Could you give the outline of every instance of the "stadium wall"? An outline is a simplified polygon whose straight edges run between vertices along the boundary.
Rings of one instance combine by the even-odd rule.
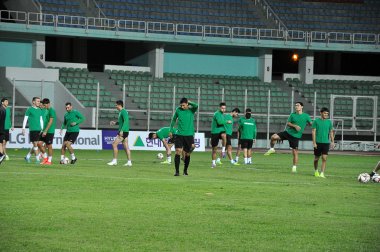
[[[164,72],[175,73],[200,74],[213,74],[220,75],[243,76],[258,76],[258,57],[252,57],[221,55],[188,54],[184,53],[166,52],[164,55]]]
[[[0,66],[7,67],[11,66],[14,67],[32,67],[32,54],[33,46],[32,42],[10,41],[0,41]]]

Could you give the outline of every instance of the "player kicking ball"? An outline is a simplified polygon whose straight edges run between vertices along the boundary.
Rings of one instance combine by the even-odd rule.
[[[157,138],[161,140],[166,150],[167,160],[166,160],[160,163],[162,164],[171,164],[171,149],[174,144],[175,134],[173,134],[173,138],[171,138],[169,137],[170,131],[170,127],[164,127],[155,132],[153,132],[149,133],[148,137],[151,141],[153,139],[157,139]]]
[[[293,173],[297,172],[298,156],[298,146],[306,125],[311,125],[312,123],[310,116],[306,113],[303,112],[303,102],[295,102],[295,111],[288,117],[286,130],[282,132],[272,135],[270,144],[271,148],[263,155],[267,156],[275,153],[274,145],[277,141],[288,140],[290,148],[292,149],[293,158],[293,162],[292,171]]]

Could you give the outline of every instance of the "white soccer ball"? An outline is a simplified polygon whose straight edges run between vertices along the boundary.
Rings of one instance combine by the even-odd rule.
[[[361,173],[360,175],[359,173],[358,180],[359,182],[364,183],[368,183],[370,180],[370,175],[367,173]]]
[[[164,155],[162,153],[158,153],[157,156],[157,158],[161,160],[162,158],[163,160]]]
[[[64,159],[60,161],[60,164],[65,164],[65,165],[70,163],[70,162],[69,158],[65,157]]]
[[[380,175],[379,174],[375,174],[374,176],[373,174],[372,181],[376,183],[380,183]]]

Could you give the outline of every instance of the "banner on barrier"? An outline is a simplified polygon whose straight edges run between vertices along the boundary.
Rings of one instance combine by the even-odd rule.
[[[129,148],[132,150],[159,150],[164,151],[165,149],[163,145],[161,140],[157,139],[153,139],[151,140],[148,138],[149,132],[145,131],[130,131],[128,139]],[[103,135],[102,139],[103,149],[112,149],[112,143],[117,134],[117,130],[103,130]],[[194,141],[195,143],[195,151],[205,151],[205,142],[204,133],[195,133]],[[123,149],[122,144],[119,144],[118,149]],[[173,148],[174,151],[174,147]]]
[[[80,130],[80,133],[76,141],[73,146],[74,149],[99,150],[103,149],[102,148],[102,144],[101,140],[102,132],[101,130]],[[10,131],[10,138],[7,144],[7,148],[30,148],[31,146],[29,139],[29,129],[26,129],[25,137],[22,133],[22,129],[17,128],[13,130],[15,131]],[[60,135],[60,129],[56,129],[53,142],[53,149],[60,149],[62,145],[64,136],[66,130],[64,130],[62,135]]]
[[[117,130],[81,130],[76,142],[73,144],[74,149],[100,150],[103,149],[112,149],[112,143],[117,134]],[[150,140],[148,137],[149,132],[145,131],[131,131],[128,138],[130,150],[155,150],[164,151],[165,149],[160,139],[154,139]],[[29,129],[26,129],[26,134],[22,136],[22,129],[17,128],[10,132],[10,138],[7,144],[7,148],[30,148],[31,146],[29,139]],[[204,133],[195,133],[194,143],[195,141],[195,151],[205,151],[205,142]],[[64,130],[62,135],[60,135],[60,129],[56,129],[53,142],[53,148],[58,150],[62,146],[64,135],[66,131]],[[117,147],[122,150],[122,143]]]

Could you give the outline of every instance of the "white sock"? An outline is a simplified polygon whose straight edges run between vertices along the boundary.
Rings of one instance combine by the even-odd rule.
[[[64,160],[65,156],[63,155],[61,155],[61,160]]]
[[[53,161],[52,160],[52,156],[49,156],[48,159],[49,162]]]
[[[72,161],[74,159],[76,159],[74,152],[73,154],[72,152],[71,157]]]
[[[117,159],[112,159],[112,162],[117,163]]]
[[[168,156],[167,159],[168,162],[171,162],[171,156]]]
[[[215,161],[220,162],[220,158],[216,158],[218,159]]]
[[[231,164],[235,163],[236,162],[232,159],[230,160]]]
[[[269,149],[272,151],[275,150],[274,147]]]
[[[48,156],[46,152],[43,154],[43,158],[47,158]]]
[[[247,164],[248,162],[248,158],[244,158],[244,163]]]
[[[39,155],[38,153],[36,156],[35,156],[37,161],[39,161],[40,160]]]
[[[26,156],[27,159],[30,159],[31,155],[29,152]]]
[[[236,156],[235,160],[236,160],[237,163],[239,159],[239,156]]]
[[[222,148],[222,152],[225,152],[225,149],[227,148],[223,147]]]
[[[127,160],[129,161],[127,163],[131,164],[132,163],[131,160]]]
[[[216,165],[216,160],[212,160],[212,164],[215,165]]]
[[[294,166],[292,168],[296,169],[296,165],[292,165]]]
[[[251,163],[252,161],[251,156],[249,159],[248,157],[248,162]]]

